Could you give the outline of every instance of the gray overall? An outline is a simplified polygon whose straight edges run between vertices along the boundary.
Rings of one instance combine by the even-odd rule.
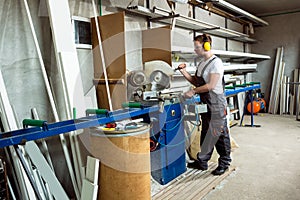
[[[217,94],[211,91],[203,93],[199,93],[201,101],[206,104],[208,108],[208,112],[201,114],[202,123],[201,138],[200,142],[201,150],[197,155],[199,161],[201,166],[207,168],[207,163],[210,159],[213,152],[215,146],[218,153],[219,154],[218,165],[225,168],[229,166],[231,161],[230,154],[231,149],[229,133],[228,131],[226,117],[226,99],[224,93],[220,94]],[[206,83],[203,77],[203,73],[209,65],[216,57],[208,62],[204,67],[199,78],[197,75],[197,70],[195,74],[196,82],[196,87],[198,87],[206,84]],[[223,76],[223,87],[225,83]]]

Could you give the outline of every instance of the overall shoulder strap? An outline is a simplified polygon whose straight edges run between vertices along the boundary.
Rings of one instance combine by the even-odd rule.
[[[209,61],[204,67],[201,72],[200,78],[201,77],[202,77],[204,72],[209,65],[216,57],[215,57],[210,60]]]

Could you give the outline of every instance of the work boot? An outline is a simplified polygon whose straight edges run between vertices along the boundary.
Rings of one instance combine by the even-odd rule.
[[[208,167],[206,165],[206,167],[202,165],[201,165],[199,161],[195,161],[191,163],[188,163],[187,166],[189,168],[198,169],[203,171],[207,170]]]
[[[227,169],[228,171],[228,167],[226,167],[218,166],[216,169],[211,172],[213,175],[220,175],[224,174]]]

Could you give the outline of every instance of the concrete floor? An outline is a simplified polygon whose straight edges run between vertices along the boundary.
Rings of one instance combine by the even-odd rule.
[[[236,126],[231,129],[231,134],[239,146],[232,154],[233,161],[232,165],[236,166],[236,171],[234,172],[222,182],[203,199],[208,200],[223,200],[232,199],[245,200],[250,199],[295,200],[300,200],[300,121],[296,121],[295,117],[264,114],[263,115],[255,116],[254,120],[255,124],[260,124],[261,128],[251,127],[242,127]],[[246,116],[244,123],[250,123],[250,117]]]

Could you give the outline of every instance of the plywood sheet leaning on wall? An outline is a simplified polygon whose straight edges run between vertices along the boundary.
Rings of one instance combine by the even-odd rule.
[[[101,35],[102,45],[106,70],[109,83],[113,109],[118,109],[122,107],[120,103],[126,101],[127,96],[126,71],[125,48],[125,30],[124,19],[125,13],[123,12],[116,13],[98,17],[98,22]],[[105,88],[105,84],[103,70],[103,66],[101,61],[101,57],[98,38],[96,28],[95,18],[92,18],[91,22],[92,26],[92,39],[93,57],[95,85],[96,86],[98,106],[100,108],[109,108],[109,104],[107,98],[107,92]]]
[[[166,62],[171,66],[172,66],[171,59],[171,27],[169,26],[164,26],[162,27],[145,30],[142,33],[142,62],[144,63],[150,61],[157,60],[161,60]]]

